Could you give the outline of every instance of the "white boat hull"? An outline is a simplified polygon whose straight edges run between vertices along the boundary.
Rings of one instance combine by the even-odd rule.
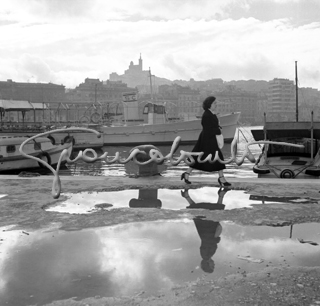
[[[71,133],[74,138],[74,148],[83,149],[83,148],[109,146],[117,146],[121,145],[132,146],[147,144],[158,145],[171,145],[177,136],[181,136],[181,144],[195,144],[202,129],[201,120],[192,120],[192,121],[147,125],[120,126],[104,127],[97,129],[102,133],[102,137],[98,138],[91,133],[77,132],[73,132]],[[221,127],[223,128],[223,133],[225,142],[229,143],[233,140],[240,115],[240,113],[235,113],[223,115],[219,118]],[[61,142],[68,134],[62,133],[52,135],[56,140],[56,142]]]
[[[101,132],[102,135],[99,139],[95,134],[76,131],[68,133],[56,133],[51,135],[55,140],[55,144],[64,143],[64,140],[69,134],[73,136],[74,140],[73,144],[75,149],[95,148],[100,148],[104,146],[118,146],[123,145],[130,146],[134,146],[146,144],[159,145],[171,145],[177,136],[181,136],[181,144],[195,144],[202,129],[201,119],[188,121],[159,124],[152,124],[125,126],[113,126],[109,127],[105,126],[100,127],[96,129]],[[224,138],[226,143],[233,141],[240,115],[240,112],[236,112],[219,116],[220,125],[223,129]],[[21,133],[16,134],[21,136]]]
[[[136,145],[145,144],[151,144],[155,145],[160,144],[172,144],[175,138],[179,136],[181,137],[181,143],[188,144],[194,144],[197,140],[202,129],[201,120],[192,120],[194,121],[189,121],[166,124],[132,126],[128,127],[106,128],[103,131],[103,141],[105,145],[126,144]],[[235,113],[220,118],[220,124],[223,129],[223,134],[226,142],[231,142],[234,137],[239,117],[239,113]]]
[[[21,171],[26,170],[44,168],[44,166],[40,166],[38,162],[32,159],[23,156],[20,154],[13,156],[0,159],[0,173],[12,171],[17,170]],[[50,150],[46,151],[49,155],[51,160],[51,166],[55,167],[57,164],[61,154],[64,149],[68,150],[70,156],[73,148],[71,143],[65,143],[67,144],[57,146],[57,147]],[[35,152],[37,153],[27,154],[37,157],[42,152]],[[63,157],[62,164],[66,162],[66,158]],[[44,161],[48,161],[45,158]]]

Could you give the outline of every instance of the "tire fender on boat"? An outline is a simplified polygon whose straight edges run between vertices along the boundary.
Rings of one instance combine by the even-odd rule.
[[[43,160],[48,164],[51,165],[51,159],[50,155],[46,152],[43,152],[41,153],[36,157]],[[39,167],[42,168],[47,168],[40,162],[38,162]],[[45,160],[44,158],[45,156]]]
[[[73,136],[68,135],[66,136],[65,137],[62,142],[62,144],[72,142],[74,146],[75,144],[75,140]]]
[[[305,174],[313,176],[320,176],[320,170],[319,168],[315,168],[313,169],[306,169]]]
[[[53,146],[54,145],[56,144],[54,137],[52,135],[48,135],[50,136],[47,136],[48,140],[49,138]]]
[[[283,170],[282,170],[280,174],[280,178],[291,179],[295,177],[295,176],[294,172],[290,169],[285,169]]]
[[[255,165],[253,168],[253,172],[257,174],[269,174],[270,172],[270,170],[265,168],[259,168],[259,167]]]

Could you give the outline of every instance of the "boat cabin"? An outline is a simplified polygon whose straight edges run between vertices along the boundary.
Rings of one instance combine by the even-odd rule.
[[[148,102],[144,107],[143,112],[143,114],[144,122],[148,124],[161,124],[166,123],[167,119],[165,107],[164,105],[155,104],[155,103]]]
[[[0,136],[0,158],[4,157],[20,155],[19,149],[21,145],[24,141],[28,139],[27,137],[11,136]],[[24,152],[28,154],[37,152],[39,153],[52,147],[52,145],[51,140],[45,137],[41,137],[43,138],[38,138],[34,141],[31,141],[24,146]]]

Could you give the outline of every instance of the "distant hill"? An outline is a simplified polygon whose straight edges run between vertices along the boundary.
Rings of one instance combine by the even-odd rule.
[[[268,86],[269,82],[261,80],[233,80],[228,82],[219,78],[215,79],[212,79],[204,81],[195,81],[193,78],[188,81],[184,80],[175,80],[171,82],[183,86],[188,86],[193,89],[206,90],[217,90],[222,89],[227,86],[230,85],[236,86],[238,88],[248,92],[265,92],[268,90]]]
[[[234,85],[239,88],[246,91],[251,92],[264,92],[268,90],[268,86],[269,82],[268,81],[258,80],[259,81],[254,80],[250,79],[252,80],[240,80],[236,81],[234,80],[229,82],[225,82],[228,83],[230,85]]]

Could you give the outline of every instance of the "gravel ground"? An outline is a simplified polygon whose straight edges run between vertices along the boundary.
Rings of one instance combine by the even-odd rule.
[[[208,219],[216,221],[232,221],[238,224],[280,226],[310,222],[320,222],[320,202],[316,203],[253,205],[252,209],[243,208],[230,210],[211,211],[207,210],[184,210],[174,211],[162,209],[138,209],[122,208],[88,214],[70,214],[45,211],[43,208],[55,204],[57,200],[52,197],[51,192],[53,177],[46,176],[25,178],[14,176],[3,176],[0,177],[0,194],[7,194],[7,197],[0,198],[1,205],[0,226],[16,225],[13,229],[34,230],[45,228],[54,222],[60,229],[69,230],[80,230],[84,228],[100,227],[122,223],[166,219],[193,218],[200,214]],[[81,301],[77,301],[73,299],[53,302],[47,305],[69,305],[100,305],[187,305],[203,306],[210,305],[320,305],[320,267],[286,267],[281,266],[274,268],[265,268],[258,272],[237,274],[209,281],[204,278],[160,293],[154,296],[147,296],[142,292],[136,296],[115,298],[91,297]],[[164,178],[160,176],[146,178],[74,177],[62,177],[62,191],[76,193],[84,191],[92,192],[147,188],[157,188],[180,189],[187,187],[177,178]],[[320,199],[320,185],[318,180],[244,179],[229,179],[233,184],[233,189],[245,190],[251,194],[274,196],[294,196],[307,198]],[[187,188],[197,188],[205,186],[218,187],[217,183],[204,178],[193,178],[193,183]]]

